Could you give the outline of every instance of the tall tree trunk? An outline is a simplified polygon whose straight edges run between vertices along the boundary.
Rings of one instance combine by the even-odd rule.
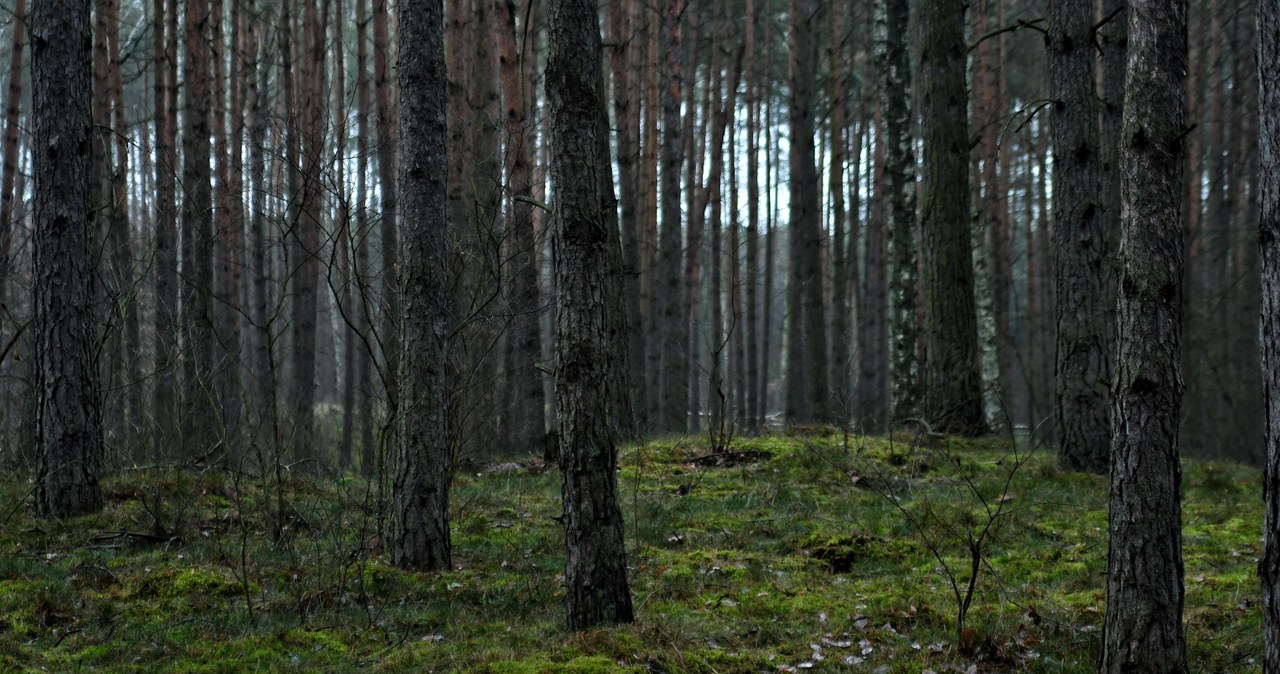
[[[185,38],[186,56],[183,62],[184,121],[182,175],[183,196],[181,218],[183,230],[182,263],[182,326],[186,337],[183,361],[183,391],[182,442],[188,456],[200,456],[213,447],[217,437],[216,423],[219,418],[212,378],[215,362],[216,338],[212,311],[214,234],[212,213],[210,123],[212,103],[211,48],[210,26],[213,20],[207,0],[190,0],[185,7]]]
[[[1259,208],[1259,257],[1262,288],[1262,344],[1261,359],[1266,406],[1265,444],[1266,448],[1264,548],[1259,567],[1262,584],[1265,644],[1264,657],[1264,674],[1280,674],[1280,7],[1276,3],[1259,0],[1256,9],[1256,44],[1258,79],[1260,173],[1257,188]]]
[[[546,88],[550,110],[551,177],[556,201],[553,216],[557,305],[557,347],[556,408],[560,431],[560,460],[567,555],[565,578],[569,628],[576,630],[633,620],[633,608],[627,581],[622,516],[617,501],[616,470],[617,456],[609,414],[612,397],[609,387],[617,381],[609,370],[624,365],[613,360],[609,333],[610,313],[621,309],[602,300],[610,295],[609,285],[620,283],[616,269],[610,274],[606,209],[613,208],[611,194],[606,199],[599,176],[610,175],[601,135],[608,127],[601,117],[605,112],[599,30],[594,3],[589,0],[554,0],[550,13]]]
[[[790,7],[789,63],[791,87],[789,108],[791,193],[789,226],[790,262],[788,285],[788,306],[786,376],[786,419],[791,424],[829,420],[826,324],[823,300],[821,203],[818,172],[814,147],[814,126],[815,80],[818,60],[817,33],[822,18],[816,0],[791,0]]]
[[[385,0],[372,0],[372,26],[374,73],[373,87],[376,94],[379,178],[381,201],[381,254],[382,302],[379,341],[383,357],[382,380],[389,416],[387,428],[395,429],[394,418],[398,404],[397,385],[399,349],[398,323],[400,319],[397,253],[397,143],[398,132],[392,104],[393,96],[389,62],[392,45],[388,36],[388,12]],[[389,437],[387,447],[394,446]]]
[[[241,444],[241,379],[239,375],[241,358],[241,297],[243,245],[243,172],[244,102],[240,50],[240,18],[244,13],[239,0],[233,0],[229,59],[223,56],[224,46],[221,11],[222,1],[218,0],[214,21],[214,138],[216,165],[215,227],[217,239],[214,316],[216,320],[218,351],[218,364],[213,379],[225,430],[225,443],[232,457],[239,459]],[[230,64],[230,111],[225,110],[224,86],[228,86],[223,70],[224,64]]]
[[[849,424],[854,398],[852,356],[855,337],[851,324],[853,317],[849,293],[852,280],[848,272],[850,262],[844,242],[850,227],[846,227],[844,164],[846,160],[846,125],[850,82],[854,76],[851,68],[845,68],[844,44],[846,35],[844,3],[827,0],[828,27],[827,46],[827,59],[833,72],[828,84],[831,107],[828,129],[831,156],[828,184],[831,212],[832,234],[832,358],[833,371],[831,377],[833,421],[843,428]],[[848,219],[856,221],[860,215],[855,210]]]
[[[684,312],[684,287],[682,273],[680,179],[683,158],[682,130],[681,15],[686,3],[679,0],[664,0],[661,25],[664,46],[660,68],[661,78],[662,143],[659,197],[661,201],[661,228],[653,291],[655,302],[661,313],[662,339],[659,351],[661,358],[661,374],[660,388],[661,414],[657,432],[684,432],[689,426],[689,401],[688,396],[689,358],[685,327],[690,319]]]
[[[47,0],[35,4],[32,20],[32,59],[35,196],[33,252],[37,400],[36,445],[40,456],[34,508],[41,517],[64,518],[100,511],[103,505],[100,483],[102,452],[100,399],[93,355],[90,205],[91,79],[89,3]]]
[[[400,65],[400,212],[403,219],[401,305],[402,342],[399,429],[395,471],[392,546],[394,563],[401,568],[427,570],[450,569],[449,492],[455,436],[451,414],[452,379],[456,376],[450,345],[454,319],[448,270],[450,226],[445,198],[447,170],[446,127],[446,83],[444,41],[444,13],[442,0],[403,0],[399,3]]]
[[[742,329],[745,333],[746,402],[745,407],[746,430],[751,433],[759,432],[761,423],[761,367],[760,358],[763,327],[760,305],[760,228],[759,103],[757,91],[759,79],[756,63],[756,30],[758,14],[754,0],[746,0],[745,36],[747,128],[747,211],[746,248],[744,277],[746,285],[746,309]]]
[[[889,210],[883,197],[890,188],[886,168],[886,146],[882,113],[878,108],[874,120],[866,120],[876,128],[870,171],[874,190],[870,195],[865,242],[865,286],[859,312],[861,330],[858,385],[859,423],[864,432],[878,434],[886,432],[889,412],[888,354],[889,339],[887,315],[889,311],[886,279],[888,246],[887,222]]]
[[[637,429],[647,429],[649,424],[646,402],[648,396],[645,372],[647,344],[642,302],[637,301],[641,296],[641,267],[644,257],[641,251],[640,208],[640,151],[641,103],[634,95],[638,88],[636,77],[643,44],[633,23],[636,0],[628,0],[610,4],[610,20],[614,46],[611,63],[615,122],[619,130],[617,136],[621,217],[622,273],[623,293],[629,300],[625,305],[629,370],[628,376],[632,389],[629,395],[638,403],[634,405]]]
[[[11,270],[10,260],[14,219],[15,190],[19,156],[19,120],[22,98],[23,56],[26,38],[26,21],[25,0],[16,0],[13,12],[12,27],[12,41],[9,65],[9,84],[6,97],[4,126],[5,132],[3,149],[2,182],[0,186],[0,304],[7,304],[7,285]],[[0,325],[0,338],[5,332]]]
[[[514,246],[511,297],[511,305],[514,312],[511,340],[512,361],[508,365],[514,396],[508,435],[511,441],[537,445],[546,434],[545,401],[541,374],[537,366],[541,358],[541,298],[536,250],[538,243],[534,226],[532,154],[536,144],[532,118],[528,113],[535,92],[526,89],[525,69],[536,69],[537,64],[523,62],[517,42],[518,29],[528,26],[516,22],[517,6],[515,0],[495,0],[495,10],[503,13],[500,31],[500,61],[503,96],[507,169],[511,195],[510,235]],[[626,196],[624,187],[624,233],[626,224]],[[536,39],[535,35],[527,35],[525,39]]]
[[[377,315],[372,298],[369,253],[369,239],[371,235],[368,213],[369,158],[372,150],[369,126],[372,110],[370,74],[368,68],[368,39],[369,7],[368,0],[356,0],[357,30],[356,69],[357,73],[357,127],[358,148],[355,217],[356,221],[356,236],[354,242],[354,272],[360,298],[360,307],[356,311],[356,328],[362,343],[358,351],[358,388],[359,394],[358,415],[361,431],[360,444],[360,473],[367,478],[373,476],[376,466],[374,434],[373,402],[376,395],[373,376],[373,360],[376,354],[376,343],[372,338],[373,320]]]
[[[246,77],[246,107],[249,117],[250,154],[248,164],[250,199],[250,212],[247,243],[249,250],[247,263],[250,270],[247,295],[249,304],[246,316],[251,325],[247,339],[246,378],[247,409],[261,411],[262,416],[252,427],[246,426],[254,438],[254,446],[260,450],[275,439],[275,378],[270,351],[275,329],[269,313],[269,280],[271,276],[271,256],[266,232],[267,212],[267,148],[269,124],[267,88],[270,66],[258,62],[268,51],[259,33],[258,20],[246,20],[245,33],[246,47],[242,54],[241,65]],[[258,11],[257,0],[250,0],[242,19]]]
[[[895,423],[920,415],[922,398],[917,350],[919,330],[916,317],[917,311],[918,272],[916,251],[917,229],[914,145],[912,140],[911,69],[907,40],[910,9],[908,0],[885,0],[885,66],[882,70],[883,103],[886,116],[887,171],[891,204],[889,229],[891,317],[891,418]]]
[[[156,202],[154,232],[155,282],[155,381],[153,393],[154,427],[152,441],[156,458],[172,456],[178,440],[177,372],[178,364],[178,303],[176,207],[176,186],[175,175],[178,170],[176,140],[177,114],[177,0],[155,0],[153,4],[153,24],[156,70],[154,100],[156,136]]]
[[[303,49],[299,71],[297,143],[300,150],[299,162],[296,167],[300,180],[291,198],[300,206],[290,224],[289,251],[293,288],[291,295],[293,367],[291,381],[293,428],[292,449],[295,458],[316,458],[313,440],[314,430],[314,406],[316,395],[319,275],[323,232],[323,165],[325,98],[323,94],[325,34],[316,0],[303,0]]]
[[[1182,619],[1184,605],[1178,431],[1182,394],[1180,367],[1182,331],[1183,218],[1179,196],[1185,191],[1183,158],[1186,123],[1187,1],[1133,0],[1130,5],[1128,86],[1122,136],[1122,197],[1123,209],[1117,370],[1113,392],[1114,431],[1112,448],[1107,603],[1101,671],[1107,674],[1139,672],[1187,672],[1186,651]]]
[[[924,146],[924,202],[921,212],[923,266],[925,277],[925,323],[927,358],[925,402],[927,416],[935,431],[978,436],[986,431],[981,382],[970,226],[967,103],[965,80],[966,46],[964,40],[964,0],[923,0],[918,6],[916,35],[921,46],[920,65]]]
[[[1065,469],[1102,473],[1107,471],[1110,427],[1108,389],[1111,379],[1111,347],[1107,321],[1108,252],[1105,227],[1098,109],[1095,91],[1095,50],[1092,34],[1094,0],[1053,0],[1049,6],[1048,48],[1052,107],[1051,132],[1054,198],[1053,222],[1054,286],[1056,293],[1056,425],[1059,435],[1059,463]]]
[[[356,284],[360,281],[354,270],[353,250],[356,239],[352,232],[353,210],[347,189],[348,115],[347,108],[345,15],[342,0],[336,0],[334,10],[334,23],[331,48],[333,52],[332,78],[334,127],[336,155],[335,168],[340,197],[337,206],[338,221],[334,229],[334,242],[339,273],[339,286],[335,295],[343,316],[354,326],[358,325],[360,311],[355,307]],[[342,342],[342,430],[339,447],[339,466],[345,472],[352,464],[356,416],[355,403],[358,376],[356,372],[358,354],[357,341],[360,335],[351,330],[344,330]],[[361,15],[357,14],[357,22],[361,21]],[[356,40],[362,40],[362,35],[357,35]],[[358,67],[363,68],[363,61]]]

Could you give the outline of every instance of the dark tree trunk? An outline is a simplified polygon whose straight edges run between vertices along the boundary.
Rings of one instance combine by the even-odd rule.
[[[1104,473],[1108,465],[1110,426],[1111,339],[1107,324],[1109,259],[1107,244],[1098,108],[1095,92],[1095,46],[1092,38],[1093,0],[1052,0],[1049,4],[1049,22],[1046,43],[1049,59],[1053,164],[1053,243],[1056,301],[1056,425],[1059,435],[1059,463],[1064,469]]]
[[[10,260],[15,198],[16,176],[18,172],[19,146],[19,117],[22,100],[23,62],[26,28],[25,0],[16,0],[13,12],[11,51],[9,65],[9,84],[6,99],[4,124],[5,134],[3,144],[3,182],[0,188],[0,304],[6,303],[6,289],[11,267]]]
[[[174,177],[177,170],[176,128],[177,56],[176,52],[177,12],[176,0],[154,0],[153,31],[156,37],[155,54],[156,70],[154,100],[156,136],[156,200],[154,230],[155,288],[155,378],[153,402],[154,427],[152,440],[154,453],[159,457],[172,455],[178,436],[178,414],[176,384],[178,362],[177,281],[176,183]]]
[[[1187,1],[1134,0],[1130,7],[1128,85],[1122,134],[1122,198],[1123,208],[1117,369],[1113,391],[1114,426],[1111,463],[1108,588],[1101,672],[1108,674],[1187,672],[1182,616],[1184,603],[1178,433],[1183,386],[1179,370],[1182,336],[1182,242],[1183,146],[1186,130]]]
[[[39,516],[61,518],[96,512],[104,505],[99,482],[102,458],[101,409],[93,352],[90,215],[91,69],[89,3],[63,0],[43,0],[35,5],[32,20],[32,60],[35,196],[33,294],[35,310],[37,415],[36,441],[40,459],[35,504]]]
[[[211,37],[209,32],[212,20],[207,0],[191,0],[186,4],[185,21],[186,57],[183,61],[184,122],[182,176],[183,196],[181,218],[183,230],[182,261],[182,326],[185,337],[182,375],[182,444],[188,456],[201,456],[217,441],[215,422],[219,419],[212,379],[216,344],[212,304],[214,240],[210,159],[211,155]]]
[[[790,98],[790,184],[791,188],[789,230],[790,250],[786,376],[786,417],[788,424],[830,421],[825,308],[823,300],[821,202],[814,144],[814,103],[819,41],[817,37],[821,17],[815,0],[792,0],[790,10],[789,56],[791,89]]]
[[[616,469],[617,457],[610,414],[612,395],[608,388],[617,381],[610,369],[624,366],[613,359],[609,313],[622,310],[604,301],[612,294],[608,286],[621,282],[609,259],[610,238],[606,209],[614,208],[611,191],[604,191],[598,176],[610,174],[600,136],[605,130],[599,31],[594,2],[587,0],[554,0],[550,12],[546,88],[550,110],[551,177],[556,199],[553,218],[557,304],[557,353],[556,406],[559,428],[565,538],[567,551],[565,578],[569,628],[576,629],[632,621],[633,609],[627,582],[622,517],[617,501]]]
[[[534,208],[530,201],[533,194],[533,171],[532,156],[535,145],[535,136],[528,101],[535,93],[524,90],[524,69],[535,69],[537,64],[521,63],[519,56],[516,16],[518,9],[514,0],[497,0],[499,10],[505,13],[501,31],[500,61],[507,149],[506,163],[511,194],[511,237],[514,248],[511,299],[513,313],[511,361],[507,364],[513,390],[513,405],[508,435],[513,442],[534,446],[542,442],[546,433],[545,400],[541,373],[537,366],[542,357],[541,308],[543,300],[538,282],[539,270],[537,264]]]
[[[369,161],[371,150],[370,133],[368,121],[372,110],[370,79],[368,68],[368,0],[356,0],[357,32],[356,66],[357,76],[357,127],[358,149],[355,216],[357,235],[354,242],[354,272],[361,306],[356,310],[356,328],[362,343],[357,355],[359,401],[357,414],[360,425],[360,469],[363,476],[372,477],[376,462],[375,455],[373,405],[375,394],[373,368],[376,344],[372,338],[373,319],[376,315],[370,284],[368,199]]]
[[[1265,644],[1264,659],[1264,674],[1280,674],[1280,7],[1276,3],[1260,0],[1257,4],[1256,52],[1258,69],[1260,174],[1257,190],[1260,205],[1259,240],[1262,293],[1262,365],[1266,410],[1265,443],[1266,449],[1264,551],[1259,567],[1262,582]]]
[[[907,40],[910,8],[908,0],[885,0],[886,33],[885,64],[883,71],[883,101],[886,117],[885,129],[887,150],[886,167],[891,204],[889,229],[891,353],[891,421],[896,422],[919,416],[922,398],[917,351],[919,329],[916,317],[917,307],[918,271],[916,249],[917,226],[914,146],[912,141],[911,68]]]
[[[397,567],[426,570],[448,569],[451,565],[448,500],[455,435],[450,413],[452,368],[450,346],[453,317],[448,273],[449,225],[446,215],[445,184],[447,169],[445,102],[444,18],[442,0],[403,0],[399,5],[400,33],[400,182],[402,229],[401,271],[402,341],[398,446],[395,469],[392,553]]]
[[[965,78],[966,48],[964,37],[965,0],[923,0],[918,7],[916,36],[921,47],[920,65],[924,146],[924,202],[921,213],[927,355],[925,412],[935,431],[978,436],[986,431],[982,394],[970,227],[969,148]]]
[[[381,218],[380,223],[382,270],[382,299],[379,330],[379,341],[384,361],[384,368],[381,372],[389,416],[395,416],[398,404],[397,379],[399,369],[398,360],[400,355],[398,322],[400,318],[397,258],[397,140],[398,132],[392,104],[393,86],[390,63],[391,44],[388,35],[388,12],[385,0],[371,0],[375,100],[377,112],[378,164],[381,201]],[[393,438],[388,438],[388,447],[392,446]],[[395,423],[389,423],[387,428],[395,428]]]
[[[661,229],[653,292],[656,306],[661,312],[661,319],[654,311],[653,318],[660,321],[662,338],[659,351],[661,360],[660,394],[661,410],[656,430],[660,432],[684,432],[689,426],[688,370],[689,356],[687,349],[686,328],[689,318],[684,309],[684,287],[681,272],[681,236],[680,178],[683,155],[681,118],[682,82],[680,56],[681,38],[681,15],[685,4],[680,0],[666,0],[663,6],[662,29],[664,47],[661,71],[662,148],[659,197],[661,201]]]

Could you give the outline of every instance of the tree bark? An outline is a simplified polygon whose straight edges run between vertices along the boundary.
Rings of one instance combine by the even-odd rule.
[[[32,60],[35,196],[33,261],[36,350],[37,423],[36,444],[40,456],[35,501],[37,515],[60,519],[98,511],[104,506],[100,485],[102,451],[100,398],[93,355],[90,196],[91,93],[90,10],[88,2],[49,0],[36,3],[32,18]]]
[[[1186,130],[1187,1],[1135,0],[1130,4],[1128,82],[1122,134],[1122,228],[1117,371],[1113,391],[1114,430],[1112,443],[1107,601],[1101,672],[1108,674],[1187,672],[1186,652],[1182,621],[1184,603],[1178,434],[1183,385],[1180,374],[1182,331],[1182,234],[1183,155]]]
[[[7,304],[7,285],[11,267],[10,261],[14,215],[15,190],[19,156],[19,119],[22,100],[23,55],[26,39],[26,21],[25,0],[16,0],[13,12],[12,27],[12,40],[9,64],[9,83],[6,100],[4,126],[5,132],[3,150],[3,182],[0,186],[0,304]]]
[[[392,552],[396,567],[429,570],[450,569],[449,492],[455,436],[450,412],[451,380],[455,376],[450,345],[453,323],[448,265],[449,228],[445,195],[447,170],[444,22],[443,0],[403,0],[399,3],[400,49],[400,212],[403,224],[401,261],[402,350],[399,375],[400,411],[393,502]]]
[[[1256,45],[1258,80],[1260,173],[1257,189],[1259,208],[1259,254],[1262,289],[1262,346],[1261,357],[1266,409],[1265,442],[1266,447],[1264,549],[1259,565],[1262,584],[1265,644],[1264,657],[1264,674],[1280,674],[1280,5],[1262,0],[1256,6]]]
[[[1056,336],[1056,427],[1059,434],[1059,464],[1065,469],[1104,474],[1108,466],[1110,424],[1111,340],[1107,324],[1109,259],[1107,240],[1098,110],[1095,88],[1095,55],[1092,0],[1053,0],[1049,5],[1047,42],[1052,110],[1050,131],[1053,151],[1053,239]]]
[[[624,365],[612,359],[609,313],[622,309],[606,302],[610,285],[620,281],[608,260],[609,236],[606,209],[614,208],[611,195],[605,196],[600,175],[610,175],[600,136],[605,129],[599,30],[594,3],[589,0],[556,0],[551,4],[546,88],[550,110],[551,177],[556,197],[553,215],[557,308],[556,410],[560,429],[560,465],[564,503],[563,520],[567,553],[565,578],[569,628],[577,630],[633,620],[633,607],[627,581],[622,516],[617,501],[616,469],[617,457],[609,413],[612,397],[609,387],[617,381],[609,370]]]
[[[908,0],[885,0],[886,31],[885,66],[882,70],[883,103],[886,116],[886,168],[891,202],[889,227],[890,267],[891,376],[891,421],[896,423],[919,415],[922,398],[917,350],[919,331],[917,320],[918,265],[916,252],[917,228],[914,144],[912,139],[911,68],[907,42],[910,8]]]
[[[965,435],[980,435],[986,431],[980,371],[969,204],[969,148],[965,78],[966,48],[964,37],[964,0],[924,0],[918,5],[917,38],[921,46],[920,63],[924,149],[924,201],[921,211],[922,250],[925,279],[925,323],[927,358],[925,402],[927,417],[935,431]]]

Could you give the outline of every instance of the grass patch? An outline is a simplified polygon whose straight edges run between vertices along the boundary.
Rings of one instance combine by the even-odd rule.
[[[910,437],[861,438],[808,427],[788,435],[740,438],[718,453],[696,438],[669,438],[624,449],[618,475],[638,622],[574,635],[563,628],[559,476],[535,460],[493,471],[474,469],[457,475],[452,513],[456,570],[437,574],[409,573],[390,567],[379,533],[388,516],[373,486],[357,479],[334,480],[295,474],[277,484],[217,471],[137,470],[113,476],[106,484],[108,508],[99,515],[63,522],[37,521],[23,505],[31,484],[16,475],[0,480],[0,507],[14,513],[0,523],[0,671],[224,672],[257,671],[483,672],[592,674],[610,672],[936,671],[1091,672],[1101,636],[1106,558],[1106,478],[1060,473],[1051,453],[1035,453],[1004,487],[1012,448],[1006,441],[942,439],[917,447]],[[1259,473],[1234,464],[1185,460],[1184,522],[1189,654],[1196,671],[1255,672],[1263,638],[1256,577],[1261,511]],[[1006,507],[983,546],[982,569],[964,635],[955,631],[956,602],[940,568],[967,566],[966,552],[950,534],[983,524],[982,498]],[[928,540],[886,495],[924,522]]]

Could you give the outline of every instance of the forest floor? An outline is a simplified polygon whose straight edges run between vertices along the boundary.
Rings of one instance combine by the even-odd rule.
[[[0,486],[0,671],[239,672],[707,672],[1090,672],[1098,654],[1105,594],[1107,479],[1059,472],[1051,452],[1004,440],[874,439],[815,431],[800,435],[734,439],[727,452],[709,450],[705,437],[659,441],[623,449],[619,479],[637,621],[630,625],[575,634],[564,630],[558,473],[533,460],[459,472],[453,492],[454,571],[430,575],[392,569],[376,533],[383,518],[368,482],[294,473],[268,478],[194,467],[120,471],[107,481],[104,513],[61,523],[31,517],[29,480],[10,475]],[[1261,529],[1261,472],[1233,464],[1185,460],[1184,469],[1185,614],[1192,672],[1255,672],[1263,645],[1256,571]],[[979,571],[962,631],[956,620],[975,562]]]

